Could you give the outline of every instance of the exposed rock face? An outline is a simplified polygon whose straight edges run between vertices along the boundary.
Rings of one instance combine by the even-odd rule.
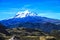
[[[16,36],[14,36],[9,39],[10,40],[20,40],[20,38]]]

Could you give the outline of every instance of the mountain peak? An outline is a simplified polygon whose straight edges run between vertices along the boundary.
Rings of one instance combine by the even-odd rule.
[[[26,10],[24,11],[20,11],[16,14],[15,18],[21,18],[29,16],[37,16],[37,14],[29,11],[30,10]]]

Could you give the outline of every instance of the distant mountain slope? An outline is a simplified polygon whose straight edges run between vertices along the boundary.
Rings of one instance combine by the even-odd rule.
[[[20,12],[17,13],[16,16],[10,19],[6,20],[2,20],[1,23],[3,24],[8,28],[13,28],[17,27],[15,28],[20,27],[33,28],[37,28],[43,30],[45,32],[50,32],[52,30],[60,30],[60,20],[54,19],[49,18],[45,17],[38,16],[38,15],[32,12],[29,12],[27,9],[26,11]]]

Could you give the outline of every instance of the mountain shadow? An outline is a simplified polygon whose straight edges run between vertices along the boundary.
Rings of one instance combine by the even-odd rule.
[[[6,34],[7,35],[11,35],[6,31],[6,27],[2,24],[0,22],[0,33]]]

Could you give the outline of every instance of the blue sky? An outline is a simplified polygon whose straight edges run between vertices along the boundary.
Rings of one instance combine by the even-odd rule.
[[[0,0],[0,20],[2,20],[10,18],[15,16],[15,14],[21,10],[26,10],[27,9],[31,11],[37,12],[40,16],[51,18],[58,19],[60,19],[60,0]]]

